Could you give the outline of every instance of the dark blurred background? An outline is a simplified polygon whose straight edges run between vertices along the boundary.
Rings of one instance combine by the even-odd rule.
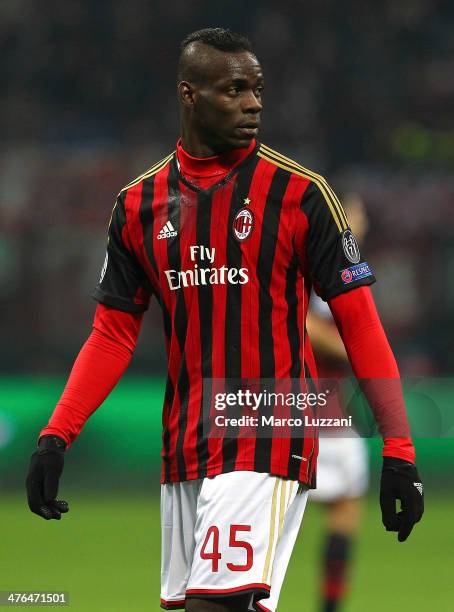
[[[371,221],[365,251],[379,281],[373,288],[383,321],[403,374],[424,378],[431,399],[413,391],[408,406],[444,404],[452,415],[454,342],[454,3],[446,0],[346,0],[216,1],[74,0],[0,1],[0,375],[0,588],[71,589],[75,610],[155,610],[159,569],[159,501],[155,498],[140,499],[136,492],[158,493],[160,419],[165,365],[161,316],[155,301],[150,309],[129,374],[90,421],[69,455],[62,488],[75,509],[60,525],[39,523],[26,509],[22,482],[37,433],[47,421],[76,354],[89,332],[95,305],[89,296],[97,281],[104,258],[107,224],[117,192],[130,180],[174,149],[179,131],[175,81],[180,40],[192,30],[217,25],[241,31],[251,38],[266,75],[262,141],[325,176],[340,195],[356,191],[364,199]],[[425,520],[403,549],[381,527],[376,496],[380,452],[378,443],[370,442],[374,484],[358,552],[357,580],[348,607],[352,611],[395,609],[425,612],[428,593],[437,612],[452,610],[451,575],[454,541],[452,532],[454,451],[452,439],[417,440],[418,461],[430,494]],[[309,547],[316,548],[321,522],[317,511],[310,508],[282,597],[281,612],[315,609],[316,569]],[[45,552],[50,547],[67,550],[66,560],[50,571]],[[444,431],[454,435],[454,424],[443,422]]]
[[[180,41],[187,33],[202,26],[222,24],[250,35],[263,66],[266,79],[262,141],[326,176],[338,192],[357,191],[364,197],[372,220],[366,251],[379,279],[375,291],[383,319],[404,372],[448,374],[454,370],[453,332],[454,328],[454,119],[454,3],[441,0],[407,0],[375,2],[292,1],[230,2],[109,1],[83,2],[68,0],[37,3],[17,0],[0,3],[0,227],[0,283],[2,351],[0,365],[4,372],[65,373],[81,343],[88,333],[94,306],[89,297],[103,262],[108,217],[116,194],[125,183],[173,149],[179,129],[175,76]],[[139,372],[164,373],[160,315],[154,306],[132,367]]]

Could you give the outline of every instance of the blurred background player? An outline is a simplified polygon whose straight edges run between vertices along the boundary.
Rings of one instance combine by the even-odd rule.
[[[366,446],[362,438],[356,437],[352,430],[350,438],[343,431],[341,437],[321,435],[320,440],[317,477],[317,488],[310,493],[310,499],[324,505],[326,509],[324,542],[322,548],[320,609],[324,612],[333,612],[339,609],[346,594],[346,589],[351,560],[352,545],[360,524],[363,497],[368,488],[368,459]],[[307,321],[307,327],[316,355],[320,379],[340,379],[349,376],[348,357],[328,305],[314,292],[311,298]],[[342,202],[353,232],[361,246],[369,225],[364,202],[358,193],[347,193]],[[336,401],[343,401],[338,395]]]

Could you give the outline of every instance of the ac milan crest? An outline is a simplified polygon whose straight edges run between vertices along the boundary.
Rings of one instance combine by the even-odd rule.
[[[253,229],[254,223],[254,219],[253,214],[251,210],[246,208],[241,208],[236,215],[233,222],[233,229],[235,237],[240,241],[243,241],[249,237]]]

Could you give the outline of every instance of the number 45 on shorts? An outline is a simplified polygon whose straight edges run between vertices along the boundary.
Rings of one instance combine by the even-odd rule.
[[[227,569],[233,572],[243,572],[248,571],[253,567],[254,555],[252,545],[247,541],[238,539],[237,536],[243,532],[251,532],[251,525],[230,525],[229,548],[242,548],[245,552],[245,560],[244,564],[237,564],[230,562],[226,562]],[[211,561],[212,565],[211,572],[218,572],[220,563],[223,558],[222,554],[219,550],[219,528],[216,526],[211,526],[207,531],[200,553],[200,557],[204,560]],[[211,552],[208,552],[208,548],[211,548]]]
[[[275,611],[281,587],[296,537],[298,533],[307,499],[307,491],[296,482],[265,473],[237,471],[210,478],[163,485],[161,493],[162,547],[161,606],[165,609],[183,609],[187,598],[217,598],[237,593],[251,594],[255,606],[260,610]]]

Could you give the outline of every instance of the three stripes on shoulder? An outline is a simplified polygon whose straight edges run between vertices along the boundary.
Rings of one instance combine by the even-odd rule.
[[[162,169],[170,162],[172,158],[176,151],[171,151],[173,152],[155,164],[143,173],[134,179],[124,187],[121,189],[120,193],[134,186],[147,178],[151,177]]]
[[[320,190],[333,217],[340,232],[342,232],[348,228],[348,223],[346,215],[339,200],[325,179],[320,175],[302,166],[293,160],[283,155],[263,144],[261,144],[257,153],[258,156],[266,160],[283,169],[298,175],[315,183]]]

